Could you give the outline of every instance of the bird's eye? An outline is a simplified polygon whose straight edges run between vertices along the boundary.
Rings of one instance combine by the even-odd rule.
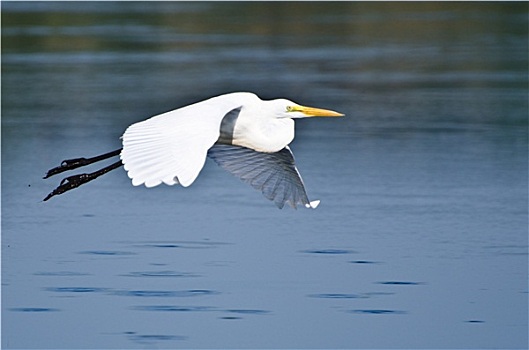
[[[287,106],[286,109],[287,112],[290,112],[294,111],[294,107],[292,106]]]

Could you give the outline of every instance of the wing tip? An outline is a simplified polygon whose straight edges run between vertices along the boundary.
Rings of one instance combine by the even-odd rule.
[[[315,200],[313,201],[312,201],[306,204],[305,205],[306,208],[316,209],[319,205],[320,204],[320,200]]]

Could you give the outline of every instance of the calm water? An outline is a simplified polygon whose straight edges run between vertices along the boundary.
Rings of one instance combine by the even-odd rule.
[[[472,3],[46,3],[2,3],[2,348],[528,348],[527,116],[528,108],[528,4]],[[96,155],[120,147],[119,137],[129,124],[186,104],[231,91],[252,91],[264,98],[285,97],[300,103],[343,111],[347,118],[298,120],[296,141],[291,144],[311,198],[323,200],[317,211],[280,209],[209,161],[197,181],[189,189],[162,186],[152,189],[132,187],[123,169],[43,204],[42,199],[62,178],[41,179],[45,171],[68,158]]]

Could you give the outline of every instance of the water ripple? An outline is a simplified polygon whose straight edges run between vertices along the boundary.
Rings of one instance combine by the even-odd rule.
[[[150,334],[136,334],[136,332],[125,332],[125,333],[131,341],[140,344],[151,344],[159,342],[172,341],[180,341],[188,339],[184,336],[174,335]]]
[[[464,322],[469,323],[474,323],[478,324],[481,323],[485,323],[485,321],[481,320],[468,320]]]
[[[324,293],[320,294],[312,294],[307,296],[315,298],[334,299],[352,299],[365,298],[369,298],[369,296],[364,294],[352,294],[332,293]]]
[[[37,272],[32,275],[37,276],[52,276],[67,277],[84,276],[88,276],[91,274],[87,273],[73,272],[67,271],[47,272],[43,271],[45,272]]]
[[[61,311],[58,309],[53,308],[33,307],[22,307],[18,308],[12,308],[8,309],[11,311],[20,312],[34,313],[47,312],[52,312]]]
[[[390,292],[368,292],[366,293],[363,294],[369,297],[374,296],[384,296],[393,295],[396,293]]]
[[[141,247],[156,248],[181,248],[181,245],[177,244],[167,243],[154,243],[150,244],[146,244]]]
[[[241,315],[265,315],[270,313],[270,311],[259,309],[219,309],[215,307],[205,306],[189,306],[167,305],[143,305],[141,306],[135,306],[131,308],[134,310],[144,311],[165,312],[212,312],[212,311],[232,314]],[[219,317],[222,319],[240,319],[241,317],[237,316],[228,316]]]
[[[137,255],[137,253],[126,251],[121,251],[101,250],[95,250],[91,251],[82,251],[77,253],[80,254],[93,255],[104,256],[124,256]]]
[[[105,288],[83,287],[50,287],[44,289],[47,291],[59,293],[93,293],[102,292],[108,290]]]
[[[112,294],[122,296],[145,297],[189,297],[209,295],[213,295],[220,294],[220,292],[209,290],[194,290],[172,291],[146,290],[124,290],[122,291],[116,291]]]
[[[175,278],[192,277],[199,277],[201,276],[196,274],[183,272],[169,271],[145,271],[143,272],[131,272],[127,274],[122,275],[120,276],[131,277],[171,277]]]
[[[350,250],[334,249],[318,249],[316,250],[305,250],[301,252],[305,253],[314,254],[331,255],[350,254],[355,253],[355,252]]]
[[[388,285],[402,285],[400,286],[407,285],[422,285],[426,283],[420,282],[402,281],[382,281],[380,282],[376,282],[377,284]]]
[[[224,310],[222,311],[231,313],[240,314],[247,314],[258,315],[262,315],[270,313],[270,311],[255,309],[227,309],[229,310]]]
[[[360,309],[358,310],[348,310],[347,312],[351,313],[362,314],[385,315],[394,314],[406,314],[406,312],[404,311],[395,310],[381,309]]]
[[[169,312],[198,312],[211,311],[215,308],[207,306],[185,306],[163,305],[146,305],[142,306],[136,306],[132,307],[133,310],[146,311]]]
[[[155,241],[151,242],[136,242],[131,244],[135,247],[144,248],[152,248],[173,249],[177,248],[182,249],[207,249],[216,248],[223,245],[230,244],[222,242],[199,241]]]

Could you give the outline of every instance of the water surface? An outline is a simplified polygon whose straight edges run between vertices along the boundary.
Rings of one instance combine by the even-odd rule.
[[[528,3],[106,3],[2,2],[2,348],[527,348],[527,222]],[[41,200],[62,178],[41,179],[45,172],[67,158],[100,154],[120,147],[119,137],[129,124],[204,98],[232,91],[252,91],[264,98],[286,97],[299,103],[342,111],[346,118],[298,120],[293,150],[311,199],[323,200],[318,210],[278,210],[274,204],[209,161],[192,187],[133,187],[122,169],[45,203]]]

